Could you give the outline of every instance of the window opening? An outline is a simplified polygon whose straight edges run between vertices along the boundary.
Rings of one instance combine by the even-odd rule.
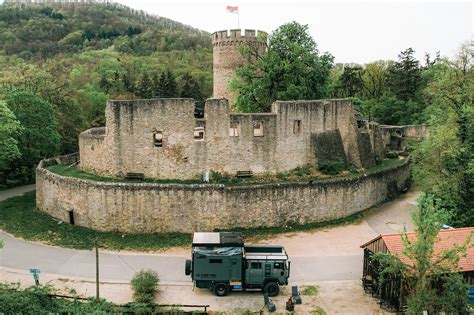
[[[254,122],[254,128],[253,132],[255,137],[260,137],[264,135],[263,124],[263,122],[261,121],[256,121],[258,122]]]
[[[195,127],[194,130],[194,140],[197,141],[203,141],[204,139],[204,131],[205,133],[204,127]]]
[[[294,120],[293,129],[293,133],[296,134],[300,134],[301,130],[301,120]]]
[[[239,137],[240,135],[240,123],[238,122],[232,122],[230,123],[229,136],[232,137]]]
[[[154,146],[157,147],[162,147],[163,145],[163,135],[161,131],[158,131],[153,134]]]

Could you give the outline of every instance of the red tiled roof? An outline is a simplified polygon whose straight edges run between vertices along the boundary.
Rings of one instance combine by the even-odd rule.
[[[474,233],[474,227],[464,228],[441,230],[438,234],[438,238],[434,246],[434,257],[436,257],[444,251],[447,250],[452,249],[454,244],[460,246],[464,244],[471,233]],[[384,234],[367,243],[362,246],[363,247],[377,240],[381,237],[390,253],[398,255],[404,264],[412,264],[411,260],[406,257],[402,252],[403,247],[403,243],[400,232],[396,234]],[[463,271],[474,271],[474,242],[473,238],[467,251],[466,252],[466,257],[460,257],[459,266]],[[407,232],[408,239],[412,241],[416,239],[416,232]]]

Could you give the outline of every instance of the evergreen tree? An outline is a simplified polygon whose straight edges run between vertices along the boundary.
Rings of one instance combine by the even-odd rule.
[[[166,74],[166,84],[167,90],[166,97],[173,98],[173,97],[177,97],[179,96],[178,92],[177,85],[175,78],[173,74],[169,69]]]
[[[160,82],[160,78],[158,74],[159,73],[155,71],[153,74],[152,80],[153,90],[152,94],[154,98],[159,98],[161,97],[160,92],[159,84]]]
[[[162,72],[160,76],[159,81],[157,87],[157,89],[159,97],[164,98],[168,97],[167,94],[167,77],[165,72]]]
[[[202,105],[204,100],[203,101],[203,96],[199,84],[189,73],[185,73],[182,78],[181,81],[181,88],[180,97],[185,98],[193,98],[196,102],[198,105]]]
[[[389,68],[388,81],[391,91],[397,98],[404,101],[415,100],[416,93],[421,83],[421,70],[419,62],[413,56],[415,51],[411,48],[409,48],[399,54],[399,60],[396,62]]]
[[[135,90],[135,89],[132,82],[130,81],[129,77],[129,73],[124,73],[122,76],[122,83],[126,91],[129,92],[133,93]]]
[[[339,79],[339,89],[342,90],[343,97],[353,97],[362,92],[363,87],[363,83],[362,79],[363,71],[362,67],[357,65],[352,67],[350,66],[345,66],[342,74]]]
[[[146,99],[150,99],[153,95],[153,83],[149,76],[147,72],[145,72],[142,76],[140,80],[137,85],[137,88],[135,94],[140,97]]]

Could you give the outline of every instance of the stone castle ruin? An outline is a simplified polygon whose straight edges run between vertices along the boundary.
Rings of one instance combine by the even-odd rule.
[[[256,175],[283,172],[303,166],[338,160],[362,169],[373,165],[384,157],[385,151],[391,147],[402,148],[404,136],[414,132],[410,129],[383,128],[358,118],[349,99],[276,101],[269,113],[237,113],[232,111],[234,95],[227,88],[234,71],[245,62],[240,55],[238,46],[247,42],[263,53],[265,47],[257,39],[257,31],[219,31],[212,35],[214,59],[214,96],[205,102],[203,115],[196,115],[196,103],[191,99],[159,99],[120,101],[109,101],[106,106],[106,127],[85,130],[79,137],[79,154],[41,161],[37,169],[37,208],[61,220],[98,230],[140,233],[149,232],[184,232],[243,227],[281,226],[287,224],[304,224],[342,218],[371,207],[395,196],[409,186],[410,169],[408,160],[400,164],[363,175],[305,182],[285,182],[234,186],[219,184],[165,184],[142,182],[105,182],[62,176],[47,170],[48,165],[76,163],[81,170],[100,175],[118,178],[134,176],[159,179],[199,179],[205,171],[214,171],[233,176],[244,174]]]
[[[234,96],[226,88],[236,68],[245,64],[237,47],[244,43],[253,45],[263,52],[265,46],[257,41],[256,31],[246,30],[243,37],[239,29],[229,33],[223,31],[212,34],[214,54],[214,98],[206,101],[202,118],[194,116],[195,102],[191,99],[164,99],[121,101],[110,101],[106,108],[106,127],[87,130],[80,135],[80,167],[84,170],[106,176],[123,177],[130,173],[139,173],[148,178],[179,179],[199,178],[204,171],[215,171],[232,175],[242,172],[257,174],[285,172],[308,164],[315,165],[318,161],[339,160],[361,168],[374,165],[376,161],[382,159],[384,152],[381,134],[378,128],[358,128],[351,100],[285,101],[274,102],[271,113],[236,113],[231,111]]]

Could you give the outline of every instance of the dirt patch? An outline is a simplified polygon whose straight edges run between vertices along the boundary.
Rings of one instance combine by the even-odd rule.
[[[359,281],[322,281],[299,287],[302,299],[302,305],[295,305],[295,314],[385,314],[378,306],[377,300],[364,292]],[[216,297],[208,290],[195,288],[191,285],[161,285],[155,302],[161,304],[182,304],[209,305],[209,311],[220,314],[257,314],[261,311],[266,315],[268,311],[264,304],[262,292],[233,292],[227,297]],[[82,297],[95,296],[95,283],[92,281],[42,274],[40,280],[42,284],[49,284],[58,289],[58,294],[70,295],[75,294]],[[129,283],[109,282],[100,284],[100,296],[115,303],[123,304],[132,301],[132,293]],[[2,270],[0,274],[0,282],[20,282],[24,288],[35,284],[31,275],[12,271]],[[283,314],[288,313],[285,309],[286,303],[291,296],[291,286],[281,287],[280,295],[272,299],[277,308],[277,313]],[[184,311],[190,308],[183,308]]]

